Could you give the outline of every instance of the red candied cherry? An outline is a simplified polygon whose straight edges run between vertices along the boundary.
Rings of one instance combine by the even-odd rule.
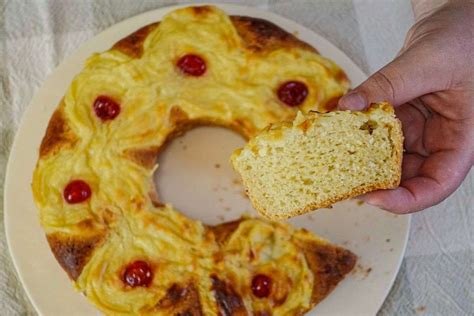
[[[271,292],[272,282],[271,278],[263,274],[257,274],[257,275],[253,277],[251,286],[253,294],[257,297],[260,298],[264,298],[269,296]]]
[[[102,121],[111,120],[112,120],[117,117],[120,113],[120,106],[116,101],[111,98],[107,96],[101,95],[96,98],[94,102],[93,106],[95,113]]]
[[[81,180],[74,180],[69,182],[64,189],[63,196],[67,203],[72,204],[80,203],[90,198],[91,194],[91,189],[89,185],[85,181]]]
[[[199,76],[203,75],[206,71],[206,63],[204,59],[197,55],[192,54],[188,54],[183,56],[177,61],[177,66],[183,74],[193,76]]]
[[[300,105],[304,102],[308,94],[308,90],[307,86],[303,82],[297,81],[287,81],[280,86],[277,91],[278,98],[284,103],[289,106],[292,107]]]
[[[153,273],[151,268],[149,264],[145,261],[137,260],[128,265],[123,273],[122,279],[124,283],[133,288],[139,286],[143,287],[147,287],[151,284],[153,277]]]

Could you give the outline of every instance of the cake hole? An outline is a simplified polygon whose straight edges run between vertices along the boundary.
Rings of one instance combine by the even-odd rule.
[[[378,126],[377,122],[376,122],[372,120],[369,120],[360,126],[361,131],[362,130],[366,130],[368,131],[371,136],[373,132],[377,127]]]
[[[163,149],[158,158],[159,167],[155,172],[153,177],[160,203],[169,203],[177,210],[192,218],[200,220],[207,224],[214,224],[222,222],[222,215],[226,221],[238,218],[247,210],[253,210],[248,199],[242,194],[243,186],[235,184],[235,178],[240,179],[239,175],[233,170],[229,159],[234,150],[245,145],[245,140],[238,134],[228,129],[217,127],[198,127],[186,133],[179,138],[172,141]],[[217,163],[220,168],[215,168]]]

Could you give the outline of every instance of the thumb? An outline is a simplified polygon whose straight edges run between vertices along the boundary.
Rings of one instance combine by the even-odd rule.
[[[368,78],[368,79],[353,90],[341,98],[339,102],[339,109],[360,110],[364,109],[371,103],[376,102],[387,101],[396,106],[400,105],[415,98],[428,93],[440,90],[444,87],[444,83],[440,76],[443,62],[438,60],[438,56],[425,47],[418,45],[410,48],[404,51],[391,62]]]

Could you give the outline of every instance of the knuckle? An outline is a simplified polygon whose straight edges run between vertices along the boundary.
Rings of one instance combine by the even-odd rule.
[[[395,96],[396,90],[395,88],[398,84],[394,81],[398,80],[394,76],[383,69],[378,72],[374,74],[372,78],[376,89],[383,91],[385,96],[391,99],[387,100],[375,100],[378,101],[390,101],[392,104],[394,99],[395,101],[396,94]]]

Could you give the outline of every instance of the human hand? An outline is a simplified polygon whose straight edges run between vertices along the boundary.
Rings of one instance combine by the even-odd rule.
[[[461,183],[474,163],[474,1],[450,1],[444,5],[430,12],[424,12],[408,33],[403,48],[395,59],[341,99],[338,104],[340,109],[362,110],[372,102],[389,101],[394,105],[396,114],[401,121],[405,139],[404,146],[405,150],[402,167],[402,179],[399,187],[392,190],[382,190],[369,193],[361,197],[366,202],[396,213],[408,213],[415,212],[439,203],[451,194]]]

